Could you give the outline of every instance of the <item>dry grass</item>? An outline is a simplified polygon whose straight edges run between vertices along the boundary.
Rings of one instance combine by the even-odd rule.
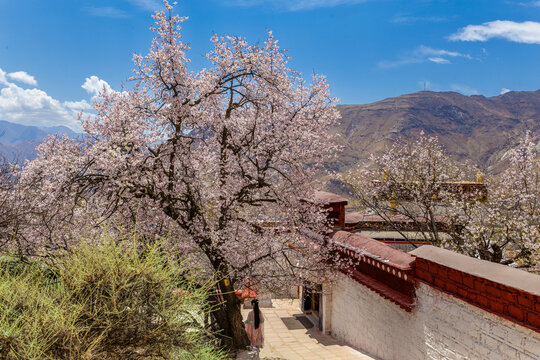
[[[207,288],[196,286],[189,271],[175,260],[169,257],[158,244],[134,247],[138,239],[131,239],[118,242],[106,238],[97,245],[82,245],[69,255],[60,259],[54,269],[45,269],[38,263],[22,263],[13,259],[4,259],[4,265],[0,271],[0,359],[204,359],[219,359],[224,356],[213,344],[201,321],[208,310],[205,305]]]

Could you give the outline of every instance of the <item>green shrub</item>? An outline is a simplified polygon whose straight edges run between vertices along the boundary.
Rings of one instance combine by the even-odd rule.
[[[16,267],[17,271],[10,271],[8,266],[0,271],[0,359],[200,359],[221,359],[224,355],[213,344],[204,327],[202,320],[209,309],[206,306],[207,288],[196,286],[186,268],[167,256],[159,244],[142,245],[135,239],[117,243],[107,238],[95,245],[82,245],[70,254],[58,259],[55,267],[45,271],[36,262]]]

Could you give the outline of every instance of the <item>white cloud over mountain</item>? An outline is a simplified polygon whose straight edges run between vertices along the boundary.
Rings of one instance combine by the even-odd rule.
[[[52,97],[42,90],[35,87],[31,88],[24,88],[9,80],[17,81],[29,85],[38,85],[34,77],[23,71],[7,73],[0,68],[0,120],[5,120],[14,122],[25,125],[48,126],[57,126],[61,125],[69,127],[76,131],[80,131],[81,127],[77,117],[80,112],[91,114],[92,107],[87,99],[83,99],[76,101],[60,101]],[[106,92],[114,91],[107,82],[95,76],[91,76],[85,80],[82,86],[94,99],[104,88]]]
[[[53,98],[43,91],[38,89],[24,89],[15,84],[11,83],[0,90],[0,117],[5,120],[9,120],[26,125],[37,125],[44,126],[65,125],[73,128],[75,124],[75,120],[70,111],[63,106],[60,101]]]
[[[519,43],[536,44],[540,44],[540,23],[531,21],[519,22],[500,20],[488,22],[479,25],[469,25],[459,30],[448,38],[453,41],[477,41],[484,42],[494,38],[500,38]]]

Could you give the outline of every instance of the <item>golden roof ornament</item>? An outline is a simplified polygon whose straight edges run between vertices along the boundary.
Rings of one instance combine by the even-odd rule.
[[[477,183],[481,183],[483,182],[483,178],[482,173],[480,169],[478,169],[476,175],[476,181]]]

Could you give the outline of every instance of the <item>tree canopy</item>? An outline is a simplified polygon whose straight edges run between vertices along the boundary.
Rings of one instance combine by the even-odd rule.
[[[403,220],[410,221],[425,241],[482,259],[520,266],[531,266],[538,262],[540,254],[540,223],[540,161],[530,134],[525,135],[518,146],[506,154],[507,168],[502,174],[484,179],[480,171],[475,179],[470,178],[474,171],[469,164],[459,164],[450,158],[436,137],[421,134],[418,139],[400,140],[392,146],[380,157],[373,157],[367,167],[343,177],[348,184],[363,210],[379,215],[392,228],[401,232],[407,240],[407,234],[401,231],[399,221]]]
[[[234,293],[235,284],[249,277],[258,279],[260,285],[275,284],[277,280],[298,279],[322,267],[326,249],[319,240],[305,237],[307,232],[320,233],[326,230],[325,217],[308,199],[314,193],[315,175],[336,148],[327,130],[339,117],[324,76],[313,75],[309,82],[287,66],[288,58],[270,31],[264,44],[250,44],[242,37],[212,36],[213,49],[205,56],[209,67],[196,71],[189,70],[188,45],[182,41],[181,24],[186,19],[174,14],[174,8],[165,1],[166,11],[155,12],[154,38],[147,56],[134,55],[133,86],[120,92],[103,90],[95,104],[96,116],[81,117],[85,137],[75,140],[64,137],[51,138],[40,146],[38,158],[27,165],[21,175],[19,186],[24,187],[31,216],[24,239],[25,248],[35,252],[69,248],[81,232],[100,232],[104,224],[131,226],[152,236],[168,236],[170,250],[189,256],[194,266],[199,266],[218,279],[219,288],[213,299],[215,318],[228,344],[238,348],[247,344],[238,303]]]

